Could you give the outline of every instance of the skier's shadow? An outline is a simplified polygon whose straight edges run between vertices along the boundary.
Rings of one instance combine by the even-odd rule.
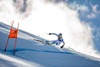
[[[52,53],[65,54],[72,54],[74,53],[66,52],[57,51],[47,50],[43,50],[31,49],[26,49],[22,48],[18,48],[17,47],[16,52],[25,51],[30,51],[39,52],[43,52]],[[7,52],[12,52],[13,54],[14,49],[10,49],[12,50],[7,50]]]

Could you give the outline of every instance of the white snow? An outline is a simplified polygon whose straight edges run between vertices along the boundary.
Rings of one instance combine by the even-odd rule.
[[[95,48],[95,47],[92,40],[93,35],[92,34],[92,28],[87,24],[79,20],[77,11],[71,9],[64,3],[63,2],[59,3],[53,3],[48,0],[49,1],[43,0],[28,0],[27,4],[28,6],[25,13],[21,13],[20,10],[21,9],[20,7],[16,7],[16,4],[12,1],[14,0],[1,0],[0,3],[0,44],[0,67],[83,67],[100,67],[99,60],[100,62],[100,55]],[[66,49],[61,49],[57,47],[42,44],[35,41],[34,42],[34,38],[42,40],[48,39],[49,40],[56,39],[56,37],[47,35],[48,32],[58,33],[62,33],[65,43],[66,43],[64,47]],[[17,44],[16,53],[17,54],[13,55],[14,39],[10,39],[8,45],[7,52],[4,53],[3,51],[5,47],[6,42],[9,32],[10,26],[13,20],[15,21],[14,23],[14,27],[16,28],[19,21],[19,31]],[[69,48],[73,49],[78,52],[80,52],[76,54],[71,52],[72,51],[66,50]],[[17,5],[23,6],[22,1],[23,0],[16,0],[22,3],[17,3]],[[96,61],[93,59],[96,58]],[[46,38],[44,39],[42,38]],[[81,53],[83,54],[80,54]],[[88,55],[90,56],[87,56]],[[81,62],[83,63],[80,63]]]
[[[54,36],[49,36],[45,33],[53,32],[54,33],[59,33],[59,32],[63,34],[63,36],[65,43],[66,43],[65,48],[69,48],[69,47],[75,50],[84,54],[85,54],[99,58],[100,58],[100,54],[95,48],[95,44],[94,46],[93,40],[92,29],[89,24],[85,24],[87,23],[81,21],[78,16],[78,12],[69,8],[68,5],[63,2],[57,3],[50,2],[49,0],[48,1],[44,0],[28,0],[27,2],[27,6],[29,6],[25,8],[27,8],[25,13],[21,13],[20,10],[23,8],[19,7],[18,6],[18,5],[23,6],[23,0],[22,1],[18,0],[17,1],[19,2],[17,3],[13,3],[13,0],[7,1],[9,0],[2,0],[0,3],[1,10],[0,13],[0,19],[1,17],[0,21],[5,23],[9,25],[11,25],[11,24],[13,20],[15,21],[14,26],[15,27],[17,27],[18,22],[20,23],[20,27],[19,28],[24,31],[37,35],[49,40],[56,39],[56,37]]]
[[[23,67],[26,66],[26,67],[43,67],[40,65],[33,62],[33,63],[25,60],[22,60],[23,59],[17,58],[11,55],[5,55],[5,54],[0,53],[0,59],[5,60],[7,63],[10,63],[12,65],[17,67]],[[0,64],[1,65],[0,67],[2,66],[2,67],[7,67],[7,66],[2,66],[3,64]],[[0,62],[3,62],[0,60]],[[5,65],[5,64],[4,64]],[[9,67],[10,67],[10,66]]]
[[[76,53],[78,54],[73,54],[76,52],[72,52],[68,50],[59,48],[57,47],[52,46],[48,45],[44,45],[39,43],[35,41],[34,42],[34,38],[39,38],[39,37],[34,35],[30,35],[30,34],[24,31],[19,30],[18,40],[17,42],[16,53],[14,56],[13,54],[14,40],[12,39],[10,39],[8,45],[7,52],[4,53],[3,51],[6,43],[8,33],[10,32],[6,30],[9,30],[9,26],[5,24],[0,22],[0,67],[54,67],[52,66],[57,67],[64,67],[68,66],[69,67],[78,66],[82,66],[89,67],[87,66],[93,67],[91,66],[95,67],[99,67],[100,66],[99,61],[99,59],[97,62],[97,58],[95,61],[92,56],[91,58],[90,58],[84,55],[83,55]],[[82,62],[82,64],[79,63]],[[80,57],[83,56],[85,57]],[[81,55],[79,56],[77,55]]]

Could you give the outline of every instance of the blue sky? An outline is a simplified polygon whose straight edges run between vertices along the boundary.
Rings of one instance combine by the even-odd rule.
[[[84,21],[90,24],[93,30],[93,32],[94,38],[93,36],[94,40],[93,38],[94,42],[94,43],[97,49],[100,50],[99,46],[100,47],[99,45],[100,41],[100,0],[66,0],[66,1],[70,6],[72,9],[77,10],[78,14],[79,12],[79,17],[81,21]]]
[[[100,0],[68,0],[67,3],[68,1],[69,5],[71,4],[75,4],[72,6],[74,6],[76,10],[78,9],[80,19],[83,21],[91,22],[91,23],[97,27],[100,27],[100,23],[99,20],[100,22],[99,16],[100,18]],[[81,7],[84,6],[84,11],[81,9],[83,8],[79,9],[80,5]],[[77,7],[75,7],[75,6],[76,6]]]

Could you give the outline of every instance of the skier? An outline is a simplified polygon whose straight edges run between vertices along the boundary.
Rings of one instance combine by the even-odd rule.
[[[57,40],[47,41],[45,42],[48,44],[53,44],[58,45],[62,43],[64,44],[60,47],[63,48],[65,44],[65,43],[62,37],[62,33],[57,34],[55,33],[49,33],[49,35],[55,35],[59,38]]]

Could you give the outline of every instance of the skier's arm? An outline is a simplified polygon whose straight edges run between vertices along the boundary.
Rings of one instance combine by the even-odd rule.
[[[58,34],[54,33],[49,33],[49,35],[54,35],[58,36]]]
[[[63,45],[60,47],[63,48],[65,44],[65,43],[63,40]]]
[[[63,40],[63,45],[65,45],[65,42]]]

